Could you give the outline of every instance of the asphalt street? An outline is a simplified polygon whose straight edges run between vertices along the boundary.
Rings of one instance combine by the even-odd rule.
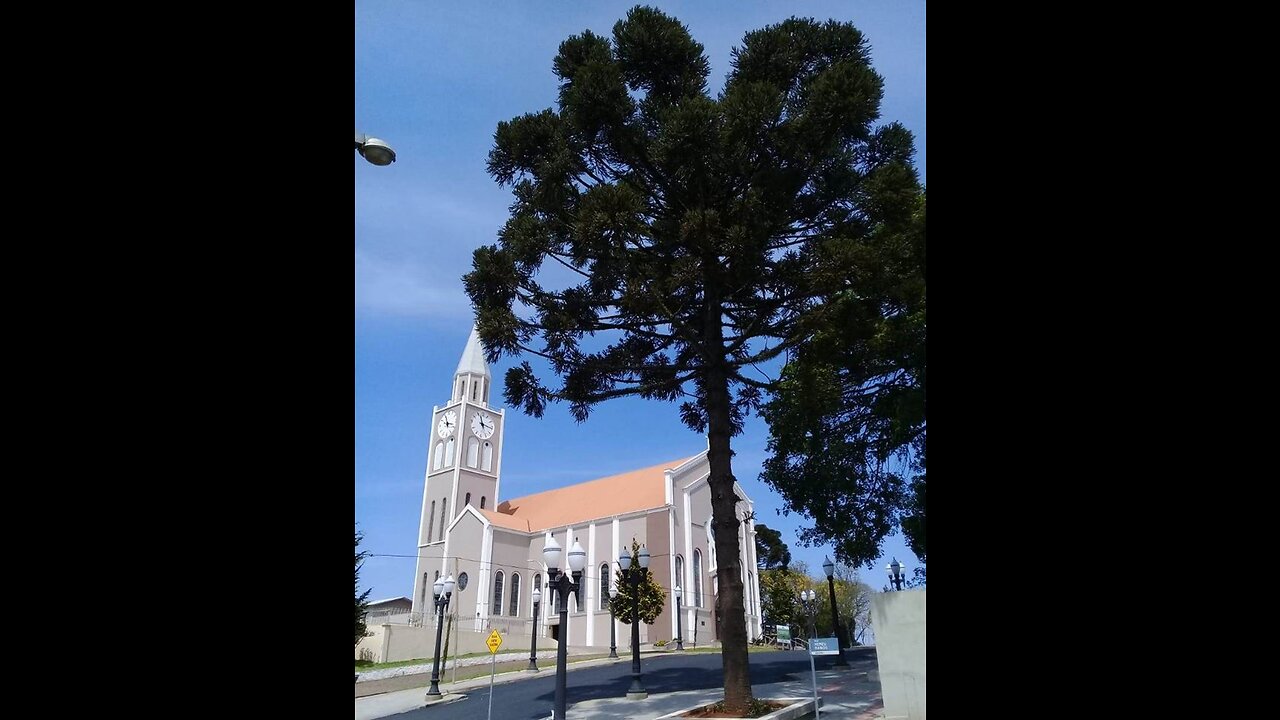
[[[647,657],[642,660],[642,679],[644,687],[652,694],[688,690],[703,690],[723,687],[721,657],[718,653],[672,654]],[[505,720],[544,720],[550,716],[554,698],[555,681],[554,664],[546,672],[522,681],[496,685],[493,689],[493,717]],[[567,702],[569,706],[586,700],[623,697],[631,683],[631,662],[625,662],[575,670],[567,674]],[[810,681],[809,655],[800,650],[787,652],[752,653],[750,657],[750,678],[753,686],[786,681]],[[467,691],[467,697],[458,701],[429,706],[391,716],[400,720],[471,720],[487,717],[489,705],[489,687],[485,686]],[[875,669],[874,650],[846,649],[846,659],[852,665]],[[829,657],[818,657],[815,661],[820,672],[834,661]]]

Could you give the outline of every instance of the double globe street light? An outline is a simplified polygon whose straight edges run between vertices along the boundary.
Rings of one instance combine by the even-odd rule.
[[[556,678],[553,714],[553,720],[564,720],[566,709],[566,684],[568,613],[568,598],[570,593],[580,593],[582,572],[586,564],[586,552],[576,539],[568,554],[568,561],[573,580],[559,570],[563,552],[553,535],[543,549],[544,560],[548,568],[548,591],[559,591],[560,636],[558,640]]]
[[[538,630],[538,616],[541,597],[541,592],[535,588],[532,593],[533,605],[533,620],[531,636],[530,662],[527,671],[538,672],[539,670],[536,664],[536,637]]]
[[[641,681],[641,675],[639,631],[640,581],[650,562],[650,552],[642,545],[638,555],[638,567],[633,567],[631,555],[624,550],[619,557],[619,564],[633,591],[631,624],[632,638],[632,682],[627,694],[628,699],[643,699],[648,697]]]
[[[892,584],[897,591],[901,591],[905,577],[902,571],[904,566],[895,557],[891,563],[886,566],[886,571]]]
[[[443,581],[437,578],[433,585],[433,596],[437,618],[437,629],[435,645],[435,653],[430,688],[426,694],[428,698],[440,697],[441,693],[438,687],[439,675],[439,665],[444,611],[448,604],[455,585],[455,581],[451,574]]]

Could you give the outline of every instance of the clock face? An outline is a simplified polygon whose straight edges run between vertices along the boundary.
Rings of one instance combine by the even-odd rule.
[[[446,438],[452,435],[457,425],[457,416],[456,412],[451,410],[442,415],[438,424],[438,435],[442,438]]]
[[[482,439],[486,439],[492,436],[495,428],[494,420],[487,412],[478,412],[472,417],[471,428],[473,434]]]

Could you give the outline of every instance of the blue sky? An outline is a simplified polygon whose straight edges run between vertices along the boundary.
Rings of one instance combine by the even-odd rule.
[[[359,0],[355,20],[355,129],[389,142],[398,154],[393,166],[375,167],[353,153],[355,193],[355,518],[366,539],[361,548],[386,557],[369,558],[360,575],[374,599],[411,595],[418,521],[433,405],[443,404],[472,323],[472,311],[460,284],[475,248],[495,242],[512,197],[484,172],[497,122],[554,106],[558,84],[550,68],[560,41],[587,28],[606,37],[634,2],[553,2],[549,0],[471,3]],[[713,96],[722,89],[731,54],[746,32],[795,16],[852,21],[869,39],[874,67],[886,80],[881,121],[898,120],[915,134],[919,174],[925,180],[925,4],[923,0],[850,1],[704,0],[697,2],[649,2],[687,25],[711,62],[709,88]],[[682,426],[676,404],[624,399],[598,405],[585,425],[575,423],[564,406],[552,406],[540,420],[509,410],[502,461],[502,496],[507,499],[692,455],[706,448],[705,438]],[[794,556],[817,574],[828,548],[800,546],[796,534],[806,521],[798,515],[779,516],[782,500],[757,478],[766,454],[767,426],[756,417],[733,442],[735,474],[757,506],[757,521],[781,531]],[[875,568],[861,573],[874,588],[885,586],[884,566],[893,555],[915,568],[917,561],[899,534],[887,539]],[[511,359],[489,368],[499,383]],[[493,405],[504,404],[495,388]]]

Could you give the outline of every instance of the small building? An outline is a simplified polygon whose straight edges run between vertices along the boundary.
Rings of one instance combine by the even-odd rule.
[[[412,602],[410,598],[402,596],[375,601],[368,603],[364,620],[367,626],[387,623],[396,624],[409,624],[412,608]]]

